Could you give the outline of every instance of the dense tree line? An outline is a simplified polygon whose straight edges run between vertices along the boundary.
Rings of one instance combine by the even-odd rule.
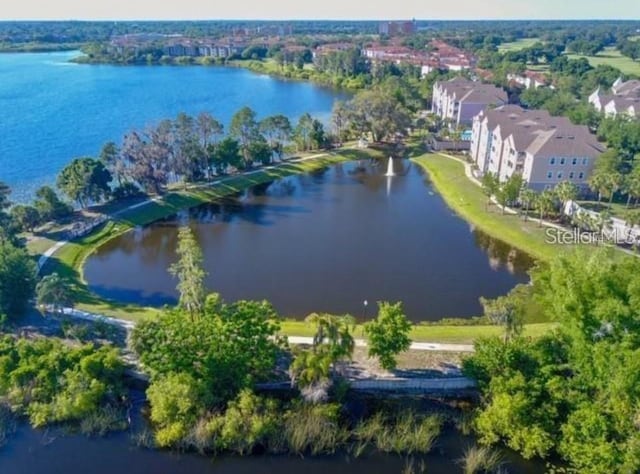
[[[534,296],[547,316],[560,324],[556,331],[536,340],[521,338],[517,318],[526,303],[519,299],[506,298],[490,305],[490,313],[503,319],[510,335],[507,339],[487,339],[476,342],[476,354],[464,362],[464,372],[478,381],[483,397],[474,425],[483,442],[491,444],[502,441],[527,457],[547,457],[557,453],[578,472],[591,473],[614,472],[637,472],[640,468],[640,436],[637,425],[640,414],[640,366],[640,318],[637,277],[640,265],[636,258],[615,259],[604,251],[559,256],[550,265],[539,268],[533,272]]]

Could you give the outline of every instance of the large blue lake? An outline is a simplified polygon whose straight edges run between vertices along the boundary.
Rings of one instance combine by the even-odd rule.
[[[260,117],[281,112],[295,120],[306,111],[326,121],[330,117],[333,102],[342,95],[335,91],[307,83],[279,80],[240,69],[213,67],[77,65],[69,62],[78,52],[35,54],[0,54],[0,180],[8,183],[13,189],[13,200],[18,201],[29,199],[36,188],[43,184],[54,184],[57,172],[75,156],[96,156],[104,142],[112,140],[119,143],[124,133],[133,128],[142,128],[183,111],[193,115],[206,110],[227,125],[235,110],[245,105],[252,107]]]

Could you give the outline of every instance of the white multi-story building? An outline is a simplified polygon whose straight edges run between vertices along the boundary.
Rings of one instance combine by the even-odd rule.
[[[565,117],[553,117],[545,110],[527,110],[515,105],[508,105],[481,112],[474,118],[471,145],[471,155],[481,174],[489,172],[497,175],[501,181],[505,181],[515,173],[521,174],[529,187],[538,190],[553,187],[563,181],[572,182],[580,188],[585,189],[596,159],[606,149],[586,127],[574,125]]]
[[[604,113],[608,116],[614,116],[622,114],[632,117],[640,117],[640,80],[631,80],[625,82],[620,78],[613,83],[611,90],[611,94],[603,94],[599,87],[589,98],[589,102],[599,111]]]
[[[471,125],[474,116],[488,108],[507,104],[508,97],[505,91],[492,85],[472,81],[462,77],[457,77],[446,81],[439,81],[434,84],[432,102],[432,111],[441,118],[449,121],[453,126]]]

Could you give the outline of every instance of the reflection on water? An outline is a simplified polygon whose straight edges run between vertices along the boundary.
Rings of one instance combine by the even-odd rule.
[[[474,229],[453,213],[425,179],[422,170],[406,160],[394,159],[394,177],[385,177],[387,161],[358,161],[333,166],[311,173],[259,185],[238,196],[201,206],[145,228],[133,231],[110,242],[88,259],[84,274],[92,289],[100,295],[125,301],[156,305],[176,302],[175,282],[166,270],[175,260],[178,225],[190,225],[203,249],[208,277],[207,286],[221,293],[225,299],[268,299],[285,316],[302,317],[311,312],[349,313],[360,319],[364,317],[363,301],[403,301],[408,315],[415,321],[474,316],[480,313],[479,296],[494,297],[505,293],[518,283],[527,281],[526,271],[533,263],[528,256]]]

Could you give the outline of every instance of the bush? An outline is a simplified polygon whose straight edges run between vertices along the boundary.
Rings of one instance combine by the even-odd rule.
[[[175,445],[184,440],[196,421],[202,410],[202,387],[193,377],[185,373],[174,373],[155,379],[146,391],[151,408],[151,419],[157,428],[155,438],[158,445],[164,447]]]

